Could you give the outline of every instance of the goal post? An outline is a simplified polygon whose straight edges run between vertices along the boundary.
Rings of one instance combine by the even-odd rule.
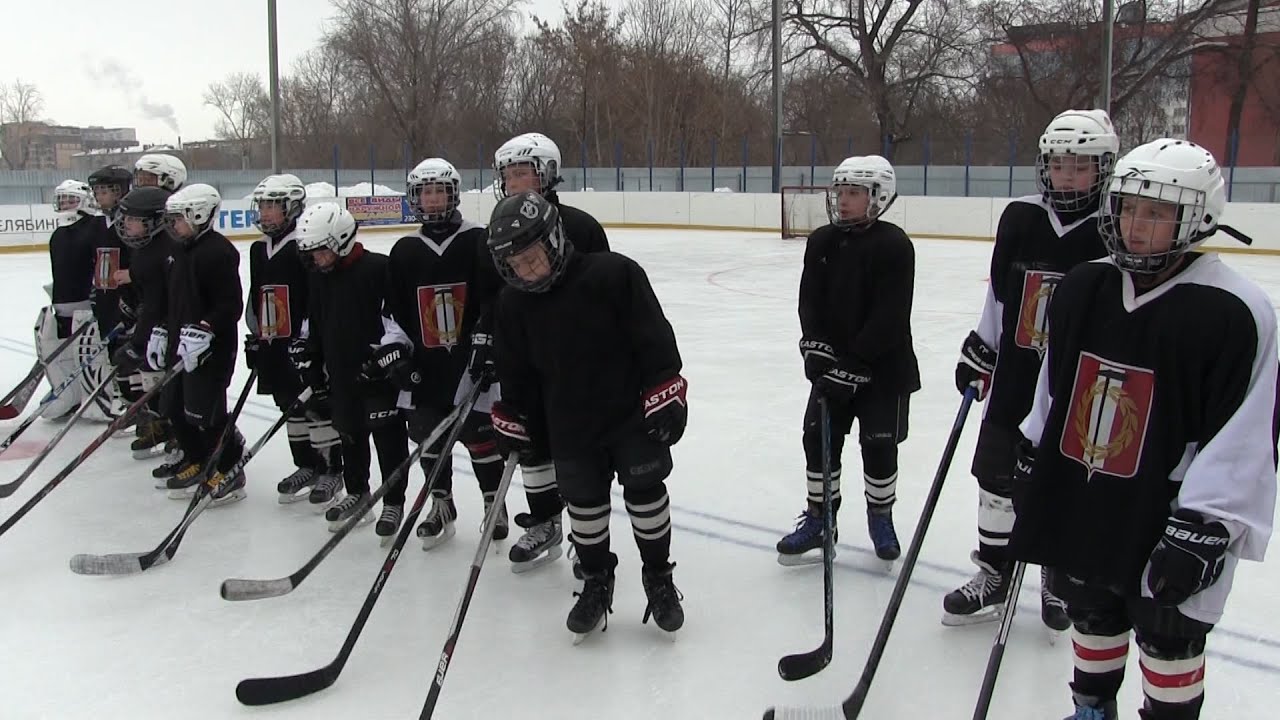
[[[829,223],[827,212],[827,186],[785,186],[780,189],[781,205],[781,232],[783,238],[806,238],[814,230]]]

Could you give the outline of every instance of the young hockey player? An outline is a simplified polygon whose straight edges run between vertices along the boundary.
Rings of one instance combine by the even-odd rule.
[[[167,322],[152,330],[147,362],[160,371],[180,363],[184,372],[164,389],[162,406],[183,453],[182,466],[167,484],[170,498],[185,499],[203,482],[212,493],[212,508],[246,497],[244,472],[227,477],[245,450],[239,432],[233,429],[214,466],[209,464],[230,420],[227,410],[227,392],[234,371],[237,346],[237,326],[243,309],[239,271],[239,253],[229,240],[214,229],[221,203],[220,193],[207,184],[191,184],[172,194],[166,201],[166,222],[175,240],[169,277]]]
[[[1065,273],[1076,265],[1106,255],[1096,224],[1102,189],[1120,146],[1108,114],[1101,110],[1067,110],[1052,120],[1040,139],[1036,166],[1040,194],[1014,200],[1004,211],[999,222],[989,272],[989,287],[979,325],[964,341],[956,371],[956,386],[961,392],[973,385],[986,406],[970,470],[979,484],[978,523],[978,550],[970,555],[979,569],[970,581],[945,596],[943,624],[962,625],[997,619],[1004,608],[1011,566],[1005,551],[1014,519],[1010,488],[1017,426],[1031,408],[1032,393],[1048,339],[1047,313],[1054,290]],[[1052,594],[1048,569],[1041,569],[1042,622],[1056,633],[1070,626],[1062,602]]]
[[[1137,642],[1145,702],[1138,714],[1146,720],[1195,720],[1203,704],[1205,637],[1221,618],[1239,560],[1262,561],[1270,537],[1276,500],[1277,404],[1277,321],[1269,295],[1211,254],[1196,249],[1220,229],[1248,243],[1248,239],[1220,224],[1227,203],[1221,170],[1209,152],[1185,140],[1162,139],[1137,147],[1117,162],[1103,202],[1100,230],[1111,258],[1078,266],[1061,280],[1049,311],[1050,342],[1029,415],[1023,423],[1013,490],[1018,511],[1009,546],[1012,558],[1051,566],[1073,625],[1075,720],[1110,720],[1120,717],[1115,698],[1123,680],[1131,630]]]
[[[847,158],[836,168],[826,201],[830,223],[814,231],[808,238],[799,290],[800,346],[806,378],[813,384],[804,419],[802,441],[806,459],[807,505],[794,530],[777,542],[778,561],[786,566],[811,562],[823,544],[823,455],[819,396],[826,396],[830,417],[832,514],[840,509],[841,453],[855,418],[858,422],[869,535],[878,557],[891,561],[901,554],[892,519],[898,472],[898,445],[907,438],[909,395],[920,388],[919,370],[913,347],[910,320],[914,286],[914,248],[900,227],[880,219],[896,197],[895,169],[881,156]]]
[[[290,348],[291,358],[311,388],[328,391],[333,423],[341,438],[346,496],[326,511],[325,517],[334,532],[354,513],[369,493],[370,458],[369,440],[372,435],[384,483],[409,454],[407,429],[394,404],[398,394],[386,379],[366,377],[365,367],[392,322],[383,315],[387,291],[387,256],[366,250],[356,239],[357,223],[349,212],[335,203],[323,202],[307,206],[298,220],[294,238],[299,254],[317,273],[310,278],[309,336],[295,340]],[[366,513],[360,522],[372,521],[372,515]]]
[[[36,325],[36,345],[38,354],[46,363],[46,374],[51,387],[57,387],[77,372],[80,364],[78,353],[69,347],[56,358],[51,357],[54,350],[81,325],[92,320],[90,298],[93,276],[94,253],[93,248],[97,214],[89,185],[76,180],[66,180],[55,188],[54,207],[58,224],[49,241],[52,283],[48,288],[52,304],[41,309]],[[51,419],[61,418],[77,410],[82,396],[79,383],[73,383],[45,408],[43,417]]]
[[[599,222],[585,211],[562,204],[555,188],[563,179],[558,175],[563,161],[558,146],[545,135],[538,133],[526,133],[508,140],[495,152],[496,194],[500,198],[532,192],[540,194],[556,207],[567,239],[577,253],[609,251],[607,236]],[[544,445],[522,462],[522,472],[529,512],[516,514],[515,522],[527,530],[508,551],[514,572],[525,572],[560,557],[563,539],[561,517],[564,504],[557,490],[555,471]]]
[[[247,365],[258,370],[257,393],[271,395],[280,412],[287,411],[304,388],[303,380],[289,359],[289,344],[300,337],[308,313],[309,273],[298,254],[295,236],[296,224],[305,207],[306,187],[295,175],[285,174],[267,176],[253,191],[252,203],[257,215],[257,226],[265,236],[252,244],[249,251],[250,279],[245,318],[249,331],[244,344]],[[278,500],[282,504],[310,498],[312,508],[324,513],[342,488],[340,441],[323,398],[313,398],[306,411],[287,418],[288,439],[295,470],[277,484]]]
[[[163,454],[167,446],[171,447],[177,442],[162,406],[162,396],[156,396],[149,406],[137,415],[137,438],[131,446],[135,458],[144,459]],[[177,157],[166,154],[145,154],[135,162],[133,183],[135,187],[156,187],[168,194],[172,194],[184,186],[188,175],[185,166]],[[124,283],[131,282],[131,270],[123,270],[120,274]],[[156,379],[154,374],[140,379],[137,385],[148,384]],[[121,309],[128,314],[130,294],[126,293],[122,296],[125,306]],[[152,475],[161,472],[162,468]]]
[[[454,166],[440,158],[425,159],[407,175],[407,195],[410,206],[422,224],[418,232],[399,239],[392,248],[388,268],[387,308],[396,326],[384,336],[372,360],[400,390],[408,394],[408,432],[414,443],[423,441],[434,426],[451,411],[458,388],[472,355],[487,353],[491,345],[489,306],[502,285],[487,246],[487,233],[481,225],[463,218],[459,210],[459,176]],[[436,461],[445,463],[432,490],[431,504],[416,531],[427,551],[452,538],[457,512],[452,494],[452,450],[439,444],[424,451],[421,464],[426,473]],[[487,514],[501,479],[503,463],[495,448],[488,407],[473,410],[465,420],[460,439],[470,455]],[[376,531],[383,538],[397,534],[402,519],[407,478],[402,478],[386,495]],[[493,537],[503,539],[509,534],[505,506],[501,509]]]
[[[584,586],[567,618],[568,630],[582,636],[603,624],[611,609],[617,558],[609,549],[610,484],[617,474],[643,564],[641,579],[648,601],[642,622],[652,616],[659,628],[671,633],[682,627],[684,616],[669,560],[671,536],[669,501],[665,480],[673,468],[670,448],[683,434],[687,418],[686,385],[675,337],[643,270],[633,260],[614,253],[577,254],[565,235],[556,206],[533,192],[500,200],[491,217],[489,248],[507,285],[495,303],[495,358],[503,399],[492,406],[492,420],[504,455],[536,453],[534,438],[545,438],[553,459],[560,492],[569,508],[572,537],[584,578]]]
[[[92,287],[90,301],[98,332],[89,331],[79,344],[79,354],[83,358],[93,353],[116,325],[124,324],[124,330],[113,338],[106,349],[81,377],[80,388],[82,396],[90,394],[113,369],[112,358],[131,331],[136,320],[132,315],[136,302],[132,297],[132,289],[126,283],[130,260],[130,248],[121,241],[115,226],[118,204],[131,189],[132,174],[127,168],[112,165],[101,168],[90,175],[87,180],[102,216],[92,223],[90,242],[94,256]],[[115,383],[104,391],[96,400],[102,419],[113,419],[130,403],[141,395],[141,375],[117,374]],[[122,313],[122,309],[129,309],[129,315]]]

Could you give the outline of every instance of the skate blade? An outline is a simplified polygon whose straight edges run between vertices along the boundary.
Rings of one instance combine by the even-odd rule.
[[[341,519],[333,521],[328,521],[328,529],[330,533],[338,533],[346,523],[348,519]],[[356,527],[367,525],[373,522],[373,518],[371,513],[366,513],[356,525]]]
[[[284,505],[297,503],[308,499],[309,491],[307,492],[301,492],[294,494],[279,493],[277,498],[278,504]]]
[[[944,612],[941,623],[945,626],[952,627],[959,627],[982,624],[1002,620],[1004,609],[1003,605],[999,605],[968,615],[956,615]]]
[[[785,567],[795,567],[821,564],[823,561],[822,549],[815,549],[796,555],[791,555],[778,553],[777,560],[779,564]],[[836,556],[833,551],[833,561]]]
[[[189,488],[169,489],[167,495],[168,499],[179,500],[189,500],[194,495],[196,486],[193,486]]]
[[[328,501],[319,503],[311,503],[309,506],[314,513],[322,515],[329,509],[341,502],[345,497],[345,492],[340,490]]]
[[[453,523],[447,523],[440,534],[435,536],[422,536],[422,550],[429,551],[437,547],[451,539],[457,533]]]
[[[167,482],[171,478],[165,477],[167,478],[157,478],[154,484],[154,488],[160,490],[167,490],[168,488]]]
[[[1048,644],[1052,647],[1057,645],[1060,638],[1061,638],[1065,631],[1061,631],[1051,627],[1046,627],[1046,637]]]
[[[247,497],[247,492],[243,487],[230,492],[223,496],[212,501],[209,506],[211,508],[217,508],[232,504]]]
[[[557,559],[563,554],[563,548],[559,545],[553,545],[541,554],[533,559],[525,562],[513,562],[511,566],[512,572],[516,574],[522,574],[536,569],[552,562]]]
[[[132,457],[136,460],[147,460],[167,454],[162,445],[159,445],[151,448],[136,450],[132,451]]]

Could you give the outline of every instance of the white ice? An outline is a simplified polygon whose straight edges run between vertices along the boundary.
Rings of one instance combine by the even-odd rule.
[[[644,604],[637,553],[616,492],[612,539],[621,560],[610,628],[574,648],[563,621],[578,587],[565,560],[521,577],[510,572],[504,542],[490,552],[447,680],[436,718],[758,718],[769,705],[835,704],[847,695],[859,676],[894,582],[870,551],[858,505],[856,442],[847,447],[846,507],[836,578],[835,658],[813,679],[788,684],[775,673],[779,656],[816,648],[822,636],[821,570],[779,567],[772,547],[803,507],[804,477],[799,428],[807,391],[798,354],[795,298],[804,244],[763,234],[612,230],[611,242],[645,266],[676,330],[690,387],[691,418],[669,483],[675,527],[672,554],[688,620],[676,643],[640,621]],[[290,574],[329,537],[323,522],[302,505],[278,506],[274,485],[291,470],[285,439],[279,436],[249,467],[249,499],[199,517],[174,561],[137,577],[107,578],[74,576],[66,564],[72,554],[149,550],[172,528],[186,506],[152,488],[151,464],[130,459],[126,440],[111,440],[0,542],[0,718],[417,718],[479,537],[481,498],[462,454],[456,458],[455,492],[461,516],[454,541],[428,555],[411,539],[343,674],[332,688],[297,702],[259,709],[241,707],[233,693],[239,679],[307,672],[333,659],[384,559],[370,525],[358,530],[296,592],[282,598],[231,604],[217,594],[224,577],[269,578]],[[967,472],[979,417],[968,422],[863,718],[970,718],[996,625],[948,629],[939,623],[942,595],[970,577],[977,487]],[[906,548],[960,401],[952,382],[956,350],[981,309],[990,245],[975,242],[918,240],[914,332],[925,388],[912,398],[910,437],[902,447],[896,522]],[[1224,623],[1210,636],[1205,718],[1266,718],[1280,705],[1280,626],[1274,616],[1280,576],[1272,566],[1242,565]],[[1038,618],[1038,574],[1028,573],[990,718],[1054,718],[1069,714],[1070,642],[1049,647]],[[16,383],[32,363],[31,326],[49,268],[41,254],[0,258],[0,277],[9,310],[0,321],[0,377]],[[7,517],[102,429],[88,424],[74,429],[17,496],[0,501],[0,518]],[[0,461],[0,480],[13,479],[58,426],[39,421]],[[1280,259],[1232,256],[1226,259],[1280,297]],[[269,399],[254,395],[240,422],[251,441],[276,417]],[[1134,651],[1121,701],[1125,717],[1135,717],[1141,684]],[[523,493],[513,485],[511,512],[525,509]],[[386,250],[392,238],[368,236],[371,248]],[[418,493],[423,474],[414,470],[409,497]],[[247,375],[241,368],[229,392],[237,393]],[[0,423],[0,436],[18,423]]]

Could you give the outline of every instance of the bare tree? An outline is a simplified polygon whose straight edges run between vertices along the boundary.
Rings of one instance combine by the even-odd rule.
[[[43,98],[37,86],[16,78],[11,84],[0,84],[0,153],[9,169],[16,170],[25,169],[29,158],[29,146],[27,140],[31,130],[30,123],[37,122],[43,109]]]
[[[232,73],[220,82],[211,83],[203,94],[203,103],[212,107],[220,114],[214,129],[219,138],[233,140],[240,146],[242,167],[247,168],[253,142],[267,134],[270,103],[261,78],[257,73]]]

